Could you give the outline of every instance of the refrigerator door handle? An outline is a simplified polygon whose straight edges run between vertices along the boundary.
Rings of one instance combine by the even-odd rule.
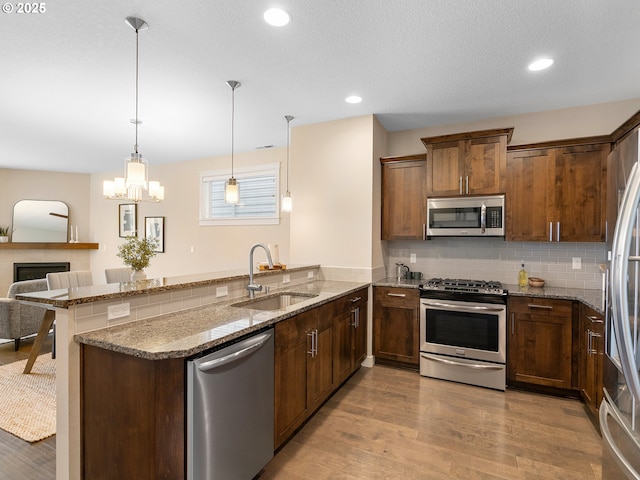
[[[640,402],[640,379],[635,361],[633,345],[633,336],[629,322],[629,312],[627,282],[630,250],[635,220],[635,215],[640,199],[640,171],[637,162],[632,167],[620,207],[620,216],[616,224],[613,238],[611,268],[611,274],[612,322],[621,366],[630,392],[636,400]]]
[[[640,475],[628,461],[615,443],[607,422],[607,416],[611,416],[616,422],[625,432],[626,434],[631,436],[621,419],[619,418],[615,408],[610,407],[608,400],[601,401],[599,412],[599,421],[604,443],[611,449],[615,459],[621,468],[622,468],[629,478],[636,480],[640,480]]]

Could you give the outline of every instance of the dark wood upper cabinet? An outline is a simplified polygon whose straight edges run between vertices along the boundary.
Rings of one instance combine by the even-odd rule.
[[[382,212],[382,223],[381,236],[383,240],[423,240],[425,235],[426,213],[426,154],[419,154],[410,156],[381,158],[382,168]]]
[[[606,229],[606,187],[607,159],[610,149],[610,143],[587,144],[594,139],[584,139],[582,144],[542,148],[532,146],[511,148],[507,156],[506,239],[516,241],[551,241],[596,242],[605,241]]]
[[[431,137],[426,137],[421,139],[427,150],[427,177],[426,192],[428,197],[432,197],[468,195],[484,195],[505,193],[506,165],[507,144],[510,139],[514,128],[506,128]]]

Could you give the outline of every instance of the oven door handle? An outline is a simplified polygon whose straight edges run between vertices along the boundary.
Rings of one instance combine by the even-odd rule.
[[[504,311],[504,308],[495,307],[479,306],[470,306],[454,305],[438,302],[430,302],[423,304],[427,307],[432,307],[432,306],[444,308],[449,310],[458,311],[462,311],[475,312],[479,311],[496,312],[500,312]]]
[[[502,370],[505,368],[504,365],[495,365],[475,364],[469,363],[457,362],[453,360],[444,359],[439,357],[435,357],[429,354],[421,353],[421,356],[426,359],[446,364],[448,365],[461,366],[473,369],[484,370]]]

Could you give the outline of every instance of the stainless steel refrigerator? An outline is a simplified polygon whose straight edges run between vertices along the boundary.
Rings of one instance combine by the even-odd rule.
[[[606,304],[607,321],[603,377],[604,397],[599,409],[599,418],[603,441],[603,480],[635,479],[640,480],[640,254],[640,167],[638,163],[638,129],[618,144],[608,159],[607,226],[616,225],[611,239],[608,227],[607,238],[609,259]]]

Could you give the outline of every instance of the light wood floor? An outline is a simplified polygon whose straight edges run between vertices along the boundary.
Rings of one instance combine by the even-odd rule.
[[[371,369],[362,368],[321,409],[266,467],[260,476],[260,480],[281,479],[389,479],[463,479],[467,480],[482,479],[536,480],[547,479],[601,479],[601,440],[578,400],[552,397],[513,390],[502,392],[421,377],[415,372],[377,366]]]
[[[415,372],[376,366],[371,369],[362,367],[278,453],[261,474],[259,480],[393,479],[460,479],[471,480],[507,479],[512,480],[573,479],[588,480],[601,478],[601,440],[579,401],[512,390],[501,392],[421,377]],[[4,480],[55,480],[55,436],[31,445],[0,429],[0,477]],[[33,340],[25,340],[19,352],[13,352],[13,343],[0,344],[0,365],[26,359]]]
[[[29,443],[18,438],[0,429],[0,478],[4,480],[55,480],[55,435],[39,442]],[[0,364],[6,364],[21,360],[27,359],[35,336],[21,341],[19,352],[14,352],[14,346],[13,341],[0,344]],[[51,334],[43,348],[43,352],[51,352]]]

